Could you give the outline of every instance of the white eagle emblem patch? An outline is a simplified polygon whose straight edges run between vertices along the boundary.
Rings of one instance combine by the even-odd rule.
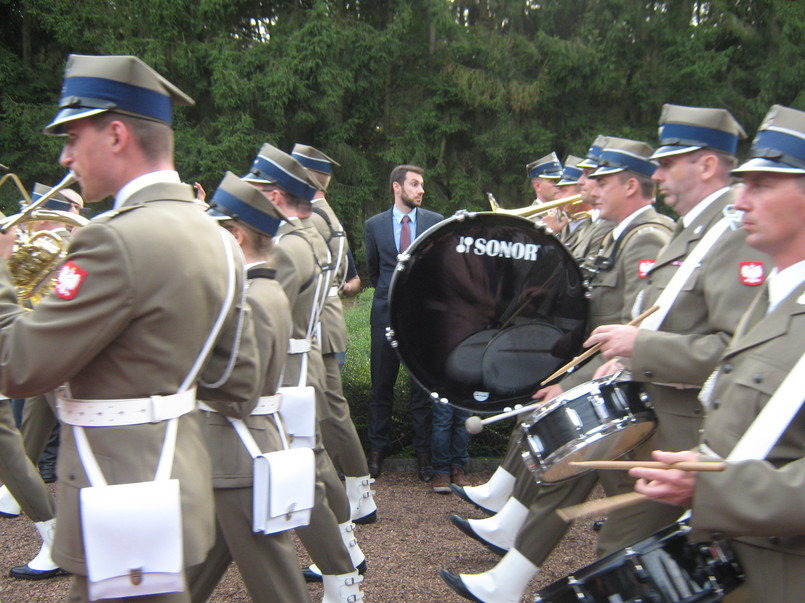
[[[69,261],[63,266],[58,273],[54,290],[60,298],[69,300],[75,297],[83,281],[88,273],[82,269],[73,262]]]
[[[742,284],[749,286],[756,286],[761,285],[764,281],[765,276],[764,269],[763,262],[747,261],[740,263],[740,279]]]

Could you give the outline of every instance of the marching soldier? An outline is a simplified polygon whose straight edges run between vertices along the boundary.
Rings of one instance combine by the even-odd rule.
[[[557,197],[558,190],[556,185],[562,177],[562,165],[555,152],[551,153],[533,162],[529,163],[526,167],[529,178],[536,194],[536,198],[532,205],[541,205],[547,202],[554,201]]]
[[[590,322],[592,326],[612,322],[628,323],[637,293],[640,289],[652,260],[670,237],[675,222],[652,208],[656,187],[651,178],[657,165],[649,160],[654,149],[642,142],[610,137],[599,158],[600,166],[589,176],[598,182],[594,193],[603,218],[616,224],[595,260],[581,266],[591,291]],[[531,474],[520,475],[512,496],[495,516],[482,520],[466,520],[455,515],[450,519],[465,533],[492,548],[504,556],[494,569],[479,575],[457,575],[446,571],[441,574],[451,587],[463,596],[483,601],[519,601],[538,568],[563,537],[568,526],[555,515],[556,508],[585,500],[597,481],[596,474],[582,475],[561,484],[537,484]],[[599,363],[594,360],[562,380],[561,384],[540,390],[535,396],[548,400],[590,379]],[[607,475],[603,474],[602,479],[607,487]]]
[[[299,565],[295,549],[287,532],[268,534],[253,531],[253,459],[233,425],[215,409],[212,402],[202,406],[205,437],[212,461],[217,523],[216,541],[203,565],[191,568],[187,573],[193,600],[202,603],[207,601],[234,557],[252,601],[264,602],[311,601]],[[270,266],[271,239],[285,216],[254,187],[228,172],[212,198],[210,213],[234,236],[244,253],[248,282],[247,301],[252,311],[263,376],[262,396],[252,415],[242,420],[262,453],[282,450],[282,441],[274,415],[278,409],[276,392],[287,355],[287,346],[292,324],[290,310],[284,291],[274,279],[275,272]]]
[[[358,574],[366,569],[365,559],[357,544],[346,492],[323,445],[319,421],[329,412],[323,394],[324,368],[314,330],[318,315],[317,293],[326,292],[326,286],[322,286],[321,266],[327,263],[327,248],[322,240],[323,249],[317,249],[298,217],[298,206],[312,198],[318,187],[305,168],[289,155],[268,144],[263,144],[249,173],[242,178],[253,185],[289,218],[280,225],[275,238],[275,263],[277,278],[289,298],[293,319],[292,337],[289,341],[289,354],[282,380],[284,386],[310,384],[316,391],[316,497],[310,525],[295,530],[314,562],[313,573],[323,575],[326,603],[345,600],[350,595],[361,596],[359,585],[363,578]]]
[[[768,257],[747,245],[744,231],[730,229],[735,220],[728,213],[736,198],[730,186],[738,140],[746,134],[728,110],[664,105],[660,121],[660,146],[653,155],[660,165],[653,176],[667,204],[681,216],[674,237],[661,251],[647,276],[645,294],[638,301],[641,310],[658,304],[661,308],[638,327],[622,325],[603,325],[594,330],[586,345],[602,342],[602,356],[608,360],[595,376],[609,374],[626,365],[631,371],[632,379],[643,382],[658,419],[657,431],[648,442],[634,453],[635,458],[646,458],[654,448],[670,450],[691,449],[698,441],[704,410],[697,395],[723,352],[742,315],[764,281]],[[650,501],[611,512],[600,533],[598,551],[601,556],[612,553],[676,521],[680,510]],[[633,479],[620,475],[619,493],[633,490]]]
[[[516,481],[520,479],[533,479],[521,459],[519,446],[520,436],[519,430],[515,429],[512,433],[504,460],[493,474],[489,481],[478,486],[464,487],[453,484],[451,488],[455,494],[480,508],[490,515],[499,512],[512,494]],[[593,209],[590,223],[582,227],[584,232],[579,232],[579,240],[576,246],[569,250],[579,262],[589,255],[593,261],[604,238],[614,227],[614,223],[598,217],[599,209]],[[599,135],[590,148],[587,155],[578,165],[583,170],[579,177],[580,193],[585,203],[585,208],[592,208],[595,201],[593,195],[596,184],[595,179],[588,177],[598,166],[598,160],[608,137]]]
[[[632,475],[640,478],[635,487],[640,493],[671,505],[678,515],[683,507],[692,506],[691,526],[697,530],[690,535],[700,540],[728,538],[746,574],[750,600],[795,603],[805,598],[805,562],[803,505],[803,450],[805,427],[801,410],[803,359],[805,276],[805,112],[774,105],[761,125],[746,163],[732,173],[741,176],[743,186],[734,207],[742,212],[747,244],[770,255],[775,268],[743,318],[701,395],[707,411],[699,452],[655,453],[653,458],[668,463],[686,460],[727,460],[725,472],[704,473],[634,469]]]
[[[210,461],[196,415],[195,383],[219,380],[232,357],[236,358],[223,384],[212,394],[228,416],[243,417],[250,413],[257,399],[260,377],[250,314],[236,303],[242,289],[240,254],[233,241],[223,238],[215,222],[196,208],[192,188],[182,184],[173,167],[172,104],[192,104],[192,99],[134,56],[69,56],[59,112],[45,132],[68,137],[59,162],[74,172],[87,203],[115,197],[115,207],[76,232],[53,291],[32,312],[20,309],[6,268],[0,267],[0,346],[4,360],[0,365],[0,390],[12,396],[32,396],[67,384],[58,396],[62,435],[59,459],[58,521],[52,557],[60,567],[74,574],[69,599],[85,601],[110,583],[88,579],[88,572],[102,568],[131,573],[100,596],[144,593],[142,600],[187,601],[188,597],[174,569],[202,563],[214,540],[214,527]],[[142,542],[149,566],[126,567],[135,543],[121,540],[114,533],[131,528],[132,516],[120,516],[116,504],[102,510],[106,516],[103,541],[114,543],[114,555],[106,555],[101,540],[85,540],[85,534],[97,535],[94,515],[85,513],[87,495],[106,483],[142,487],[141,483],[157,484],[156,476],[170,488],[178,484],[176,525],[172,513],[159,518],[175,538],[166,542]],[[166,562],[153,571],[172,571],[169,585],[154,587],[150,571],[158,560]],[[13,243],[4,237],[2,255],[7,255]],[[168,503],[143,496],[144,503]],[[55,348],[69,353],[51,354]]]
[[[348,403],[343,394],[339,357],[346,358],[346,326],[339,291],[346,278],[349,248],[343,227],[325,197],[332,173],[332,165],[338,165],[335,161],[316,149],[306,145],[296,144],[291,155],[309,171],[318,185],[318,189],[312,200],[311,222],[329,246],[334,268],[334,277],[321,313],[319,342],[326,373],[325,393],[329,406],[327,414],[320,423],[324,444],[337,470],[344,474],[347,494],[350,504],[352,522],[359,524],[373,523],[377,519],[376,507],[370,487],[374,480],[370,476],[363,448],[352,420]]]

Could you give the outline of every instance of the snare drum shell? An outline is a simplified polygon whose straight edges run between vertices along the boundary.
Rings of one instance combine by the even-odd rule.
[[[432,395],[458,407],[480,412],[497,412],[514,403],[529,399],[542,380],[576,355],[586,334],[588,303],[577,263],[553,234],[529,220],[496,212],[463,213],[441,222],[422,234],[400,258],[389,289],[390,340],[412,377]]]

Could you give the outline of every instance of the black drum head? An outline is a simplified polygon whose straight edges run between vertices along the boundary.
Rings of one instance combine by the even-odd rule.
[[[391,341],[412,377],[431,394],[455,406],[478,412],[497,412],[516,403],[526,402],[540,387],[540,382],[577,354],[587,331],[588,302],[576,262],[556,238],[529,220],[499,213],[461,213],[432,227],[414,242],[398,265],[391,282],[389,297]]]

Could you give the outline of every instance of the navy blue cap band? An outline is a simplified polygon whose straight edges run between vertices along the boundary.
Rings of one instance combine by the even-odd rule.
[[[265,175],[279,186],[295,196],[309,201],[317,193],[316,189],[291,174],[275,163],[258,154],[253,163],[251,171],[255,172],[259,175]]]
[[[76,107],[95,108],[112,110],[116,109],[133,114],[154,119],[168,124],[172,124],[172,102],[169,96],[152,90],[104,78],[78,76],[65,78],[59,108]]]
[[[332,164],[328,161],[307,156],[297,152],[292,152],[290,155],[306,168],[330,174],[332,171]]]
[[[586,158],[598,161],[603,150],[600,146],[593,145],[589,148]]]
[[[720,130],[684,124],[672,123],[667,123],[660,126],[659,141],[659,146],[667,146],[671,145],[705,147],[723,151],[734,155],[737,149],[739,139],[737,135]]]
[[[621,169],[627,169],[651,177],[658,166],[648,161],[613,149],[607,149],[602,152],[599,162],[599,169],[612,168]]]
[[[568,180],[577,181],[581,177],[583,173],[583,169],[573,166],[565,166],[563,170],[563,176],[562,180]]]
[[[561,177],[561,172],[562,168],[560,163],[555,162],[550,162],[533,167],[529,172],[529,177],[533,179],[537,177],[553,177],[557,178]]]
[[[798,168],[805,168],[805,139],[777,130],[768,129],[759,131],[754,141],[749,154],[750,158],[758,157],[777,161],[791,165]]]
[[[275,236],[281,222],[282,221],[262,212],[219,187],[214,194],[210,203],[211,207],[227,215],[252,227],[269,236]]]

